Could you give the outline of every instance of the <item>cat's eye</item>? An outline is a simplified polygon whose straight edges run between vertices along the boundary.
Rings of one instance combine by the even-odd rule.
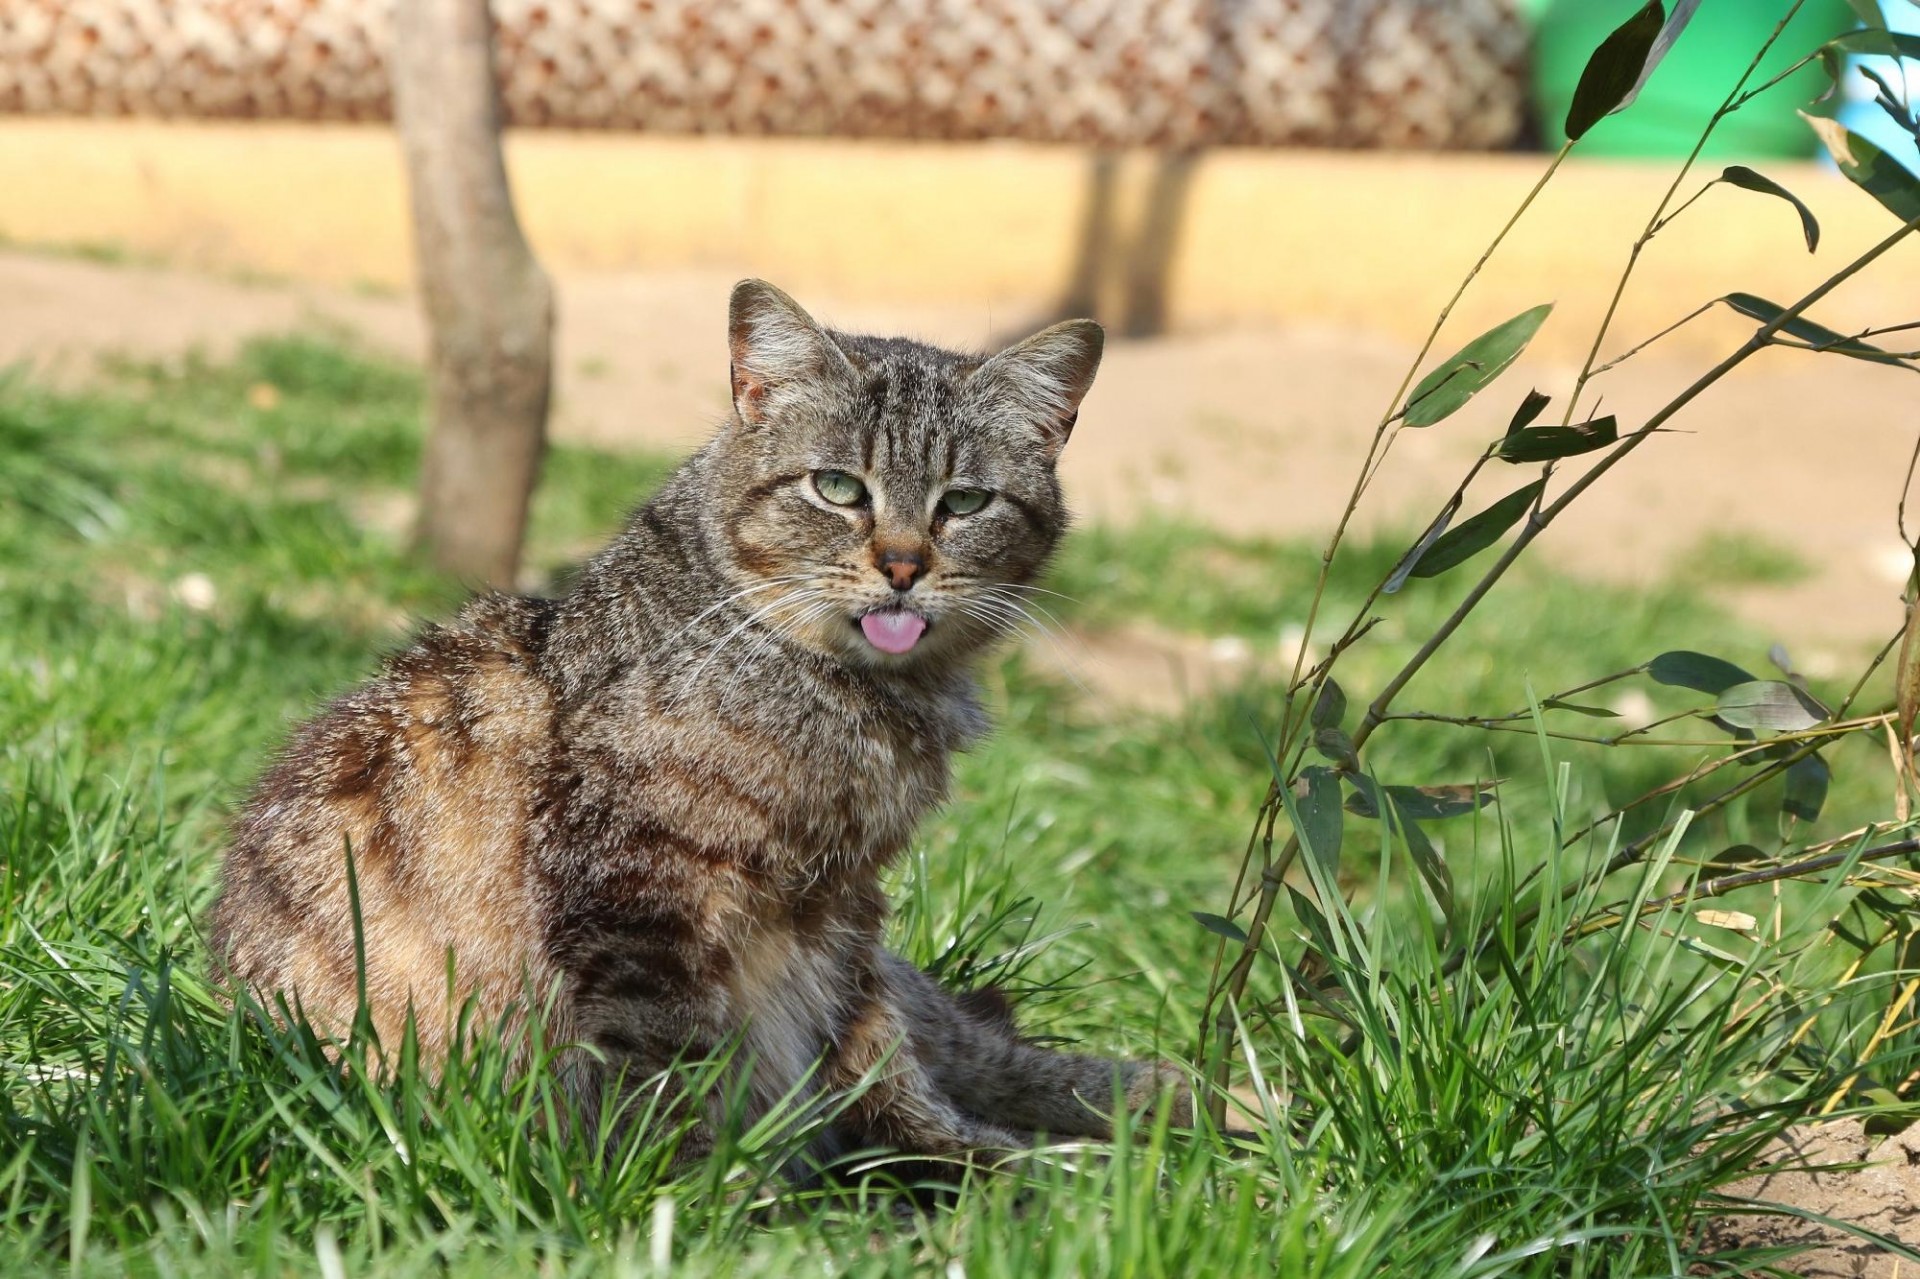
[[[941,506],[949,515],[964,516],[978,512],[987,504],[992,495],[988,490],[964,488],[956,488],[947,491],[941,498]]]
[[[836,470],[822,470],[814,473],[812,477],[814,486],[819,495],[830,503],[841,506],[854,506],[867,498],[867,486],[859,479],[845,472]]]

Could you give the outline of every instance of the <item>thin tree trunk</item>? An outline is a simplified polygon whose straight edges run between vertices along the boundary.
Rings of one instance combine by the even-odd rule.
[[[526,244],[516,217],[500,147],[501,116],[492,49],[493,23],[487,0],[405,0],[395,6],[394,76],[395,112],[405,156],[412,207],[419,284],[429,333],[431,420],[425,451],[416,545],[436,566],[476,583],[511,590],[516,575],[532,489],[538,476],[550,400],[553,288]]]
[[[1157,336],[1165,331],[1172,271],[1188,196],[1198,156],[1193,150],[1163,152],[1156,160],[1143,216],[1126,263],[1120,331],[1126,336],[1135,338]]]
[[[1114,249],[1115,202],[1119,161],[1118,152],[1101,148],[1091,155],[1088,168],[1085,204],[1070,275],[1054,319],[1097,318],[1101,312],[1102,280],[1110,265]]]

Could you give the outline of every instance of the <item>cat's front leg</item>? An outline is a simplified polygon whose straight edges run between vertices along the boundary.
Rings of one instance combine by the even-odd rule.
[[[696,1094],[689,1084],[703,1062],[714,1057],[722,1045],[714,984],[707,972],[694,923],[663,907],[645,908],[630,895],[615,895],[586,880],[560,902],[550,940],[550,955],[564,974],[564,1027],[571,1038],[591,1049],[574,1054],[564,1067],[579,1113],[605,1149],[637,1126],[652,1139],[682,1128],[674,1160],[682,1164],[704,1157],[714,1148],[717,1096]]]
[[[933,1065],[922,1058],[903,1011],[894,1004],[885,978],[874,968],[861,973],[860,992],[826,1061],[826,1084],[851,1096],[840,1125],[856,1143],[933,1157],[988,1162],[1032,1145],[1030,1137],[967,1112],[935,1081]]]

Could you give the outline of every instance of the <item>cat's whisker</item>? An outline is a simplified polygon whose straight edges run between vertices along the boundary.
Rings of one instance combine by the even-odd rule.
[[[1081,693],[1091,698],[1097,696],[1082,675],[1090,656],[1084,644],[1062,627],[1049,626],[1031,613],[1023,602],[984,591],[964,602],[977,607],[986,615],[1002,623],[1005,629],[1016,634],[1030,630],[1033,636],[1046,640],[1059,660],[1060,669]],[[1069,641],[1077,651],[1069,650]]]
[[[1003,595],[997,588],[985,588],[980,593],[979,598],[991,600],[1017,612],[1042,632],[1063,639],[1074,636],[1072,630],[1055,614],[1043,605],[1014,596]]]
[[[727,596],[703,610],[668,637],[667,642],[678,640],[706,618],[748,596],[780,586],[809,581],[817,575],[809,573],[796,573],[769,578]]]
[[[687,678],[688,687],[697,687],[699,677],[724,651],[737,637],[756,624],[773,616],[783,609],[816,602],[824,597],[824,593],[815,589],[795,592],[758,608],[720,640],[711,646],[711,650]]]
[[[1007,602],[984,596],[979,596],[961,601],[959,608],[962,613],[982,622],[993,632],[1010,635],[1016,635],[1029,632],[1036,636],[1048,636],[1047,628],[1037,619]]]
[[[800,628],[809,624],[816,618],[831,614],[838,607],[834,601],[822,599],[813,602],[794,617],[785,619],[771,619],[767,631],[741,659],[743,666],[756,662],[762,654],[783,639],[792,640],[797,639]]]
[[[1081,603],[1078,598],[1058,591],[1032,584],[993,580],[979,574],[947,574],[946,581],[954,585],[966,585],[985,591],[996,591],[1007,590],[1047,595],[1073,603]]]

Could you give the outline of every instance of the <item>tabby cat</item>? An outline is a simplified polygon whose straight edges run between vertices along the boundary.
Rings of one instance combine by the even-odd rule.
[[[1114,1100],[1191,1112],[1169,1066],[1051,1052],[1022,1039],[993,991],[955,997],[882,946],[888,908],[879,880],[948,789],[950,756],[986,730],[972,668],[1020,619],[1021,590],[1042,568],[1067,522],[1054,468],[1100,360],[1103,332],[1090,320],[1059,324],[991,358],[826,330],[776,287],[748,280],[732,291],[729,322],[733,415],[555,601],[486,595],[388,661],[380,673],[299,729],[239,814],[210,931],[229,978],[339,1034],[356,1016],[362,949],[367,1007],[382,1040],[395,1044],[411,1016],[428,1060],[448,1052],[463,1001],[492,1022],[550,991],[549,1034],[583,1046],[570,1068],[590,1108],[607,1080],[654,1081],[675,1061],[735,1051],[758,1110],[790,1093],[852,1098],[822,1144],[949,1156],[1029,1145],[1034,1134],[1107,1137]],[[695,1103],[686,1157],[712,1142],[713,1098]]]

